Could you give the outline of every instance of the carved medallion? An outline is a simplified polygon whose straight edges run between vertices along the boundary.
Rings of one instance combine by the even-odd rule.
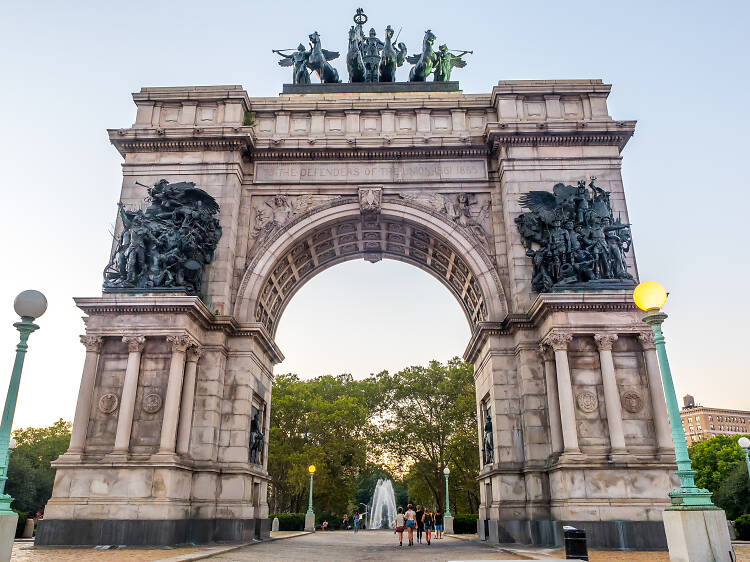
[[[627,411],[631,413],[636,413],[642,410],[643,406],[643,400],[641,396],[636,392],[631,390],[623,393],[621,397],[621,401],[623,408]]]
[[[151,393],[144,396],[142,404],[142,408],[146,413],[153,414],[157,412],[161,409],[163,401],[161,395],[155,393]]]
[[[377,217],[381,210],[382,192],[382,187],[360,187],[358,191],[360,206],[360,211],[363,217],[373,219]]]
[[[119,403],[119,399],[117,395],[113,393],[106,393],[99,398],[98,407],[100,411],[106,414],[110,414],[117,410]]]
[[[581,391],[576,397],[576,401],[579,409],[585,413],[589,413],[593,412],[597,409],[598,405],[598,400],[596,394],[590,391]]]

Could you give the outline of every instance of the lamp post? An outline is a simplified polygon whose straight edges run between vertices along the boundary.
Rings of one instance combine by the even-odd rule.
[[[308,470],[310,477],[309,502],[308,509],[305,516],[305,531],[315,532],[315,515],[313,509],[313,477],[316,470],[315,465],[309,465]]]
[[[33,290],[27,290],[20,293],[14,300],[14,309],[22,319],[13,325],[20,332],[20,340],[16,348],[16,354],[2,416],[0,423],[0,552],[0,559],[6,560],[10,558],[17,519],[17,515],[11,509],[12,497],[4,492],[7,477],[10,448],[15,442],[10,436],[17,400],[23,364],[28,347],[27,342],[30,334],[39,328],[33,321],[46,312],[47,300],[41,292]]]
[[[732,551],[724,511],[712,504],[710,491],[697,487],[694,480],[696,472],[692,468],[665,345],[665,340],[661,327],[667,315],[660,310],[666,302],[668,294],[662,285],[653,281],[646,281],[636,287],[633,294],[635,304],[646,313],[641,319],[652,328],[665,397],[674,447],[677,469],[675,473],[680,481],[680,487],[668,493],[672,503],[663,514],[668,546],[672,560],[725,560],[727,552]]]
[[[749,452],[750,446],[750,439],[743,436],[738,441],[738,445],[743,449],[746,463],[748,471],[748,476],[750,480],[750,456]]]
[[[453,519],[452,515],[450,511],[449,492],[449,481],[450,469],[446,466],[443,471],[445,478],[445,488],[446,504],[444,512],[444,532],[448,534],[453,534]]]

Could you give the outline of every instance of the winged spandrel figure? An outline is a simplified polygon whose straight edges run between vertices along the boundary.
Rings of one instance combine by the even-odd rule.
[[[293,84],[310,84],[309,72],[307,68],[308,62],[311,52],[305,49],[304,45],[299,44],[296,51],[293,51],[292,54],[285,54],[284,51],[289,51],[292,49],[284,50],[273,50],[272,52],[276,53],[283,58],[277,62],[280,66],[285,67],[293,66]]]
[[[447,45],[444,44],[439,47],[437,54],[437,61],[434,68],[434,81],[439,82],[445,82],[450,81],[452,68],[464,68],[467,62],[460,58],[467,54],[473,54],[473,51],[452,51],[447,48]]]

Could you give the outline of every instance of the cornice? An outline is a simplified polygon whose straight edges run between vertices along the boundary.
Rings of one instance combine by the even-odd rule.
[[[506,336],[514,334],[519,331],[536,329],[547,316],[554,312],[568,311],[572,312],[591,311],[599,312],[612,311],[622,311],[629,312],[638,310],[634,303],[630,292],[594,292],[590,293],[540,293],[526,313],[509,313],[501,322],[477,322],[463,356],[465,361],[473,362],[485,341],[491,336]],[[593,333],[590,328],[582,327],[578,329],[569,329],[572,334],[585,333]],[[634,326],[626,330],[635,333],[643,330],[643,326]],[[625,330],[617,330],[620,334]]]
[[[604,145],[617,146],[620,152],[635,132],[636,121],[554,121],[546,120],[537,122],[492,122],[487,124],[484,132],[485,140],[493,153],[498,151],[501,146],[513,145],[522,146],[533,146],[546,145],[550,146],[581,145]]]
[[[199,297],[191,296],[133,296],[110,295],[102,297],[94,297],[74,298],[75,304],[89,316],[113,313],[123,314],[139,314],[146,313],[169,314],[186,314],[196,321],[203,330],[210,331],[220,331],[231,337],[252,337],[256,339],[270,357],[273,362],[278,363],[284,360],[284,356],[263,325],[257,322],[247,323],[240,323],[232,316],[212,314]]]
[[[142,152],[223,151],[233,151],[252,150],[255,144],[255,139],[253,127],[212,127],[208,128],[194,127],[109,129],[108,133],[110,141],[124,158],[127,153]]]
[[[305,161],[328,160],[424,160],[449,158],[454,159],[485,158],[489,155],[489,150],[485,145],[473,146],[441,146],[421,148],[405,147],[395,147],[387,149],[353,148],[331,149],[262,149],[254,150],[251,156],[253,161],[282,161],[301,160]]]

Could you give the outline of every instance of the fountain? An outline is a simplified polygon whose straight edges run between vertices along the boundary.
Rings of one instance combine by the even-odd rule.
[[[378,479],[372,499],[372,506],[370,514],[369,529],[393,529],[396,513],[395,496],[392,481],[388,479]]]

